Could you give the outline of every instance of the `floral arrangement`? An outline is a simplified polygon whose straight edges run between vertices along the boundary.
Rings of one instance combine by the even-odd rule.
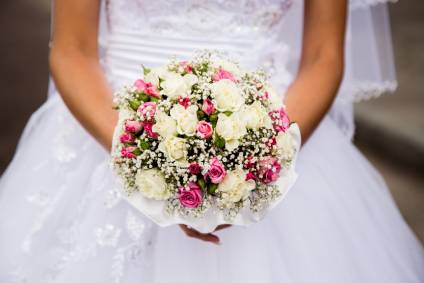
[[[294,163],[300,144],[299,132],[295,123],[291,123],[284,109],[282,101],[270,85],[264,71],[246,72],[235,63],[216,53],[204,51],[189,61],[172,60],[168,65],[149,69],[144,67],[144,77],[115,95],[120,118],[116,128],[112,152],[113,166],[123,185],[127,199],[148,216],[161,225],[185,223],[203,232],[209,232],[222,223],[243,224],[250,223],[279,200],[295,180]]]

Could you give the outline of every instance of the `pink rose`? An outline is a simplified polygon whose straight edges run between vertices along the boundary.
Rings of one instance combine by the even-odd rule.
[[[213,132],[213,128],[211,123],[205,121],[201,121],[197,124],[196,128],[198,136],[204,139],[206,139],[212,136]]]
[[[134,83],[134,85],[138,91],[141,91],[148,95],[153,97],[158,98],[160,97],[160,94],[156,87],[156,86],[149,82],[145,82],[144,80],[140,79]]]
[[[288,116],[283,108],[281,108],[281,109],[270,112],[269,115],[271,117],[273,126],[275,131],[280,132],[284,132],[288,129],[290,125],[290,121]]]
[[[179,96],[178,99],[178,103],[184,107],[186,110],[191,104],[191,102],[189,97],[185,97]]]
[[[255,166],[255,162],[253,161],[253,157],[254,156],[251,155],[247,156],[247,157],[244,163],[244,167],[247,168],[251,168]]]
[[[253,174],[255,173],[249,172],[246,174],[246,176],[245,180],[247,181],[252,180],[256,180],[256,176]]]
[[[218,160],[219,159],[215,157],[211,160],[209,168],[206,174],[206,177],[208,177],[212,183],[217,184],[221,182],[225,177],[227,173],[226,172],[225,168],[222,163]]]
[[[262,100],[268,100],[269,98],[269,93],[268,92],[264,92],[264,94],[259,98]]]
[[[130,143],[134,142],[135,139],[133,135],[129,133],[123,133],[120,137],[120,142],[123,143]]]
[[[187,208],[195,208],[199,206],[202,202],[202,193],[201,189],[199,185],[193,182],[191,182],[185,187],[181,187],[179,190],[179,200],[182,205]]]
[[[137,133],[141,131],[143,127],[143,123],[142,123],[138,121],[131,120],[127,120],[125,123],[124,127],[126,132],[133,133]]]
[[[157,134],[159,133],[154,132],[152,128],[153,127],[153,123],[149,122],[145,122],[147,123],[144,123],[144,129],[148,137],[155,139],[157,139],[159,135]]]
[[[190,174],[197,175],[201,173],[201,169],[202,169],[200,165],[196,162],[191,163],[188,167],[188,170]]]
[[[180,65],[184,68],[184,72],[189,73],[193,73],[193,68],[191,64],[187,61],[184,61],[180,62]]]
[[[277,159],[273,157],[269,157],[259,162],[259,176],[262,182],[266,184],[272,183],[278,179],[280,171],[281,171],[281,165],[277,160]]]
[[[203,101],[202,110],[202,111],[206,113],[207,115],[211,115],[214,111],[215,113],[215,106],[211,100],[210,99],[206,99]]]
[[[152,121],[154,118],[156,112],[157,106],[158,105],[154,102],[146,102],[142,104],[141,104],[137,110],[138,114],[139,113],[143,120],[150,121]]]
[[[221,68],[212,76],[213,81],[216,81],[214,82],[224,79],[232,80],[230,81],[236,82],[235,78],[234,78],[233,74]]]
[[[136,146],[130,146],[123,148],[121,151],[121,156],[127,158],[135,158],[136,156],[136,151],[138,150]]]

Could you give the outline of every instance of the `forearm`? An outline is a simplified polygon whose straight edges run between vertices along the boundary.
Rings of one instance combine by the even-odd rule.
[[[108,151],[111,147],[113,131],[117,121],[117,114],[112,108],[112,93],[108,85],[101,67],[96,56],[70,49],[69,50],[53,47],[50,54],[50,67],[52,75],[59,92],[68,108],[76,118],[91,135],[99,141]]]
[[[301,131],[302,139],[303,144],[308,139],[330,108],[336,95],[342,78],[343,70],[343,59],[335,56],[322,56],[306,66],[302,66],[296,79],[287,92],[285,102],[289,116],[292,120],[297,122]]]

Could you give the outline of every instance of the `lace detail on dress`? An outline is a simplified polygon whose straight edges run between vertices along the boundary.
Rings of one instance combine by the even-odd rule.
[[[350,0],[350,8],[353,9],[362,8],[375,5],[387,3],[394,3],[398,1],[399,0]]]
[[[252,35],[252,32],[267,31],[280,23],[284,15],[289,9],[293,0],[236,0],[232,1],[218,0],[157,0],[153,1],[139,0],[133,0],[129,1],[121,0],[108,0],[107,6],[109,19],[109,25],[112,32],[117,29],[124,30],[134,30],[138,32],[145,32],[149,34],[177,36],[180,35],[215,36],[219,37],[222,35],[227,36],[236,34],[245,36]]]

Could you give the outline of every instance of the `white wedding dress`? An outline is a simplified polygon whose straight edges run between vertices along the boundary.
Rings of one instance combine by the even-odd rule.
[[[52,84],[48,100],[31,118],[23,134],[14,159],[0,180],[0,282],[70,282],[133,283],[137,282],[160,283],[218,282],[351,283],[424,283],[424,250],[400,214],[381,177],[350,141],[353,132],[352,102],[396,88],[386,7],[382,0],[357,0],[350,3],[349,31],[347,35],[346,74],[340,93],[332,109],[300,152],[297,169],[300,177],[287,198],[262,221],[247,228],[234,227],[218,232],[223,244],[217,246],[189,238],[177,227],[159,228],[120,198],[119,188],[109,166],[109,155],[78,123],[69,112]],[[112,86],[117,88],[137,78],[141,72],[141,64],[152,66],[164,63],[172,54],[185,59],[197,49],[209,48],[225,51],[248,67],[262,66],[272,73],[274,83],[283,91],[293,78],[299,58],[303,1],[273,0],[111,0],[103,3],[100,38],[102,49],[102,63]]]

